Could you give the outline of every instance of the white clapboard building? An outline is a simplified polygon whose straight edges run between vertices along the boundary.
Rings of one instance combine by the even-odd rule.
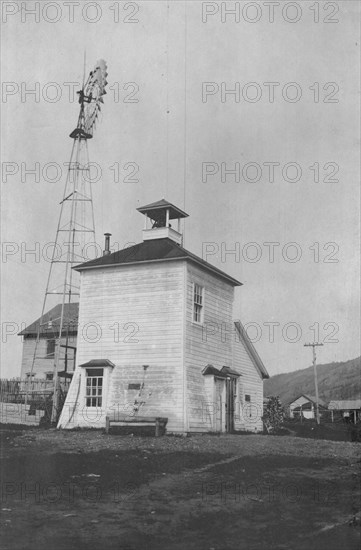
[[[109,253],[109,235],[103,256],[75,267],[81,274],[81,282],[76,367],[69,391],[58,424],[59,428],[92,427],[104,428],[106,415],[116,410],[123,414],[168,417],[167,431],[175,433],[245,430],[262,431],[263,379],[269,376],[254,347],[247,337],[240,322],[233,319],[234,290],[242,284],[235,279],[182,247],[181,221],[188,214],[163,199],[137,210],[146,217],[142,243],[113,253]]]
[[[56,342],[59,335],[62,304],[58,304],[48,311],[42,316],[22,330],[19,334],[23,339],[23,347],[20,379],[38,379],[53,380]],[[74,370],[76,353],[77,339],[78,315],[78,303],[66,303],[64,306],[64,313],[61,340],[60,344],[59,370],[58,375],[63,376],[71,377]],[[37,350],[36,347],[37,338],[39,339]]]

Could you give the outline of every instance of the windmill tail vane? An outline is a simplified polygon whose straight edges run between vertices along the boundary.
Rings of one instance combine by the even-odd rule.
[[[105,89],[108,83],[106,79],[108,75],[107,70],[107,63],[102,59],[97,61],[94,68],[89,74],[88,78],[80,91],[76,92],[79,96],[80,111],[77,126],[70,135],[71,138],[88,139],[92,139],[96,121],[101,110],[100,104],[104,103],[103,96],[107,93]]]

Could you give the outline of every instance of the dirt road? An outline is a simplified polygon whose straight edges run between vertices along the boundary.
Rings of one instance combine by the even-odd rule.
[[[264,550],[273,549],[306,550],[359,549],[360,538],[360,443],[322,441],[284,436],[240,435],[177,437],[158,438],[106,435],[96,431],[68,432],[64,431],[31,429],[22,432],[2,429],[2,504],[1,521],[3,550],[71,550],[75,549],[128,550]]]

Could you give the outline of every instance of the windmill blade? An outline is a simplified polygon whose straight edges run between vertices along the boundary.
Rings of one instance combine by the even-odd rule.
[[[107,93],[105,89],[108,83],[106,79],[107,75],[108,75],[106,62],[102,59],[98,60],[93,69],[89,74],[88,78],[84,84],[85,76],[83,78],[83,87],[78,101],[81,103],[81,108],[77,128],[69,136],[73,138],[88,139],[92,137],[95,124],[101,110],[101,104],[105,104],[102,96]],[[84,53],[84,63],[86,58]]]

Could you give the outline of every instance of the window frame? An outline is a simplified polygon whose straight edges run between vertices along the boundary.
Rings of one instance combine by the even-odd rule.
[[[85,377],[85,407],[88,409],[98,409],[103,407],[104,399],[104,368],[86,368]],[[96,371],[101,371],[101,375],[99,372]],[[88,383],[89,380],[92,383]],[[98,382],[101,380],[101,383]]]
[[[46,341],[46,358],[49,359],[53,358],[55,357],[56,345],[56,339],[54,338],[47,338]],[[50,346],[52,351],[49,351],[49,348]]]
[[[192,323],[199,325],[203,325],[204,321],[204,307],[205,287],[198,283],[193,282],[192,287]],[[195,318],[197,314],[196,307],[200,307],[199,314],[200,319],[198,320]],[[201,300],[200,303],[195,300],[196,296],[200,297]],[[200,289],[200,294],[198,290],[198,289]],[[196,293],[196,288],[198,292]]]

